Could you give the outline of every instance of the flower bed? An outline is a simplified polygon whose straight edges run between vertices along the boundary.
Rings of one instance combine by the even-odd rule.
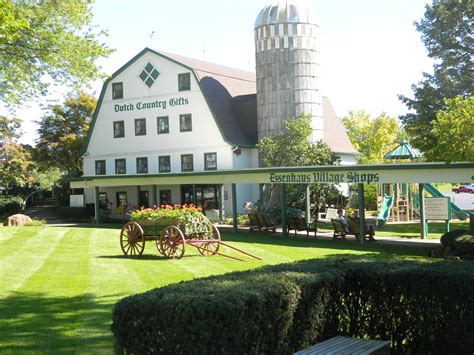
[[[130,212],[130,220],[139,223],[142,227],[146,235],[156,235],[160,234],[161,230],[170,225],[174,225],[180,228],[186,238],[195,238],[212,239],[214,234],[212,224],[207,217],[203,214],[201,209],[191,204],[189,205],[162,205],[159,207],[138,209]]]

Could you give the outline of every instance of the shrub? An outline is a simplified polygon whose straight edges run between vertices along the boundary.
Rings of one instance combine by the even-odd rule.
[[[454,245],[454,239],[459,236],[465,234],[469,234],[469,231],[465,230],[454,230],[446,233],[442,235],[440,241],[444,248],[451,247],[451,249]]]
[[[255,270],[200,279],[156,289],[123,299],[114,306],[112,328],[119,352],[140,353],[211,354],[274,353],[281,354],[290,353],[339,334],[355,337],[391,340],[392,353],[470,353],[474,347],[474,264],[457,261],[427,261],[423,263],[411,261],[387,262],[363,262],[307,260],[291,264],[272,266]]]
[[[10,215],[19,213],[22,209],[23,203],[23,198],[19,196],[0,196],[0,214]]]
[[[238,214],[237,217],[237,224],[243,226],[249,226],[250,224],[250,222],[247,214]],[[224,222],[226,224],[232,225],[233,223],[233,218],[230,216],[226,216]]]
[[[453,244],[454,249],[460,253],[462,254],[467,253],[471,254],[474,253],[474,236],[470,234],[465,233],[465,234],[460,235],[455,238]]]
[[[25,224],[25,226],[42,226],[47,224],[47,221],[43,219],[33,219],[32,221]]]

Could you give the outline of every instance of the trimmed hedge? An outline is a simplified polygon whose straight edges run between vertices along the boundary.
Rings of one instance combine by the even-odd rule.
[[[265,267],[255,270],[199,279],[168,286],[125,298],[117,303],[114,308],[112,329],[118,353],[229,354],[288,354],[337,335],[375,339],[391,340],[392,353],[445,353],[468,354],[474,351],[474,264],[460,261],[397,261],[376,262],[370,261],[349,262],[345,260],[323,261],[314,259],[290,264]]]

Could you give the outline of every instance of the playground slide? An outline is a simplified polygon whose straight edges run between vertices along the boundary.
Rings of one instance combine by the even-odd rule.
[[[390,211],[393,205],[394,197],[393,195],[388,195],[384,194],[384,198],[382,206],[379,214],[377,218],[379,220],[386,221],[390,215]]]
[[[451,208],[454,214],[455,213],[458,217],[459,218],[466,218],[471,217],[472,213],[469,211],[464,210],[460,208],[452,202],[451,203]],[[426,184],[423,184],[425,189],[429,193],[434,197],[444,197],[444,195],[440,192],[432,185],[428,183],[424,183]]]

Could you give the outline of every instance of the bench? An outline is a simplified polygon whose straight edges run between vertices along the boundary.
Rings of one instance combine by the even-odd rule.
[[[336,239],[338,238],[336,237],[341,237],[342,239],[346,239],[345,238],[348,233],[348,232],[344,226],[344,225],[341,220],[335,219],[331,219],[331,223],[333,227],[334,232],[333,233],[333,238]]]
[[[335,219],[331,219],[331,223],[334,229],[333,236],[334,239],[337,239],[337,237],[342,237],[340,238],[345,239],[346,235],[354,235],[357,240],[359,238],[360,230],[360,223],[359,219],[349,219],[348,224],[345,228],[341,220]],[[365,224],[365,232],[364,237],[371,241],[375,241],[374,237],[375,233],[374,226],[371,224]]]
[[[256,230],[261,231],[262,227],[262,223],[259,217],[258,213],[254,212],[250,212],[252,213],[248,213],[249,223],[250,221],[250,227],[249,231],[253,231]]]
[[[360,233],[360,220],[358,219],[349,219],[348,222],[348,226],[350,233],[354,235],[358,240]],[[365,225],[364,232],[364,237],[371,241],[375,241],[374,237],[375,233],[374,226],[366,223]]]
[[[288,231],[288,232],[292,232],[290,231],[293,230],[296,237],[298,231],[306,231],[307,237],[309,236],[309,231],[314,231],[316,237],[317,228],[316,230],[316,224],[311,223],[307,223],[305,218],[303,217],[288,217],[287,221]]]
[[[323,355],[334,354],[349,354],[372,355],[390,355],[390,345],[389,341],[358,339],[341,336],[337,336],[335,337],[317,344],[295,353],[295,355],[302,355],[319,354]]]
[[[261,213],[254,211],[255,212],[248,213],[248,215],[250,223],[250,231],[256,231],[254,230],[270,232],[268,231],[275,232],[276,230],[276,222],[269,217],[263,213]]]

